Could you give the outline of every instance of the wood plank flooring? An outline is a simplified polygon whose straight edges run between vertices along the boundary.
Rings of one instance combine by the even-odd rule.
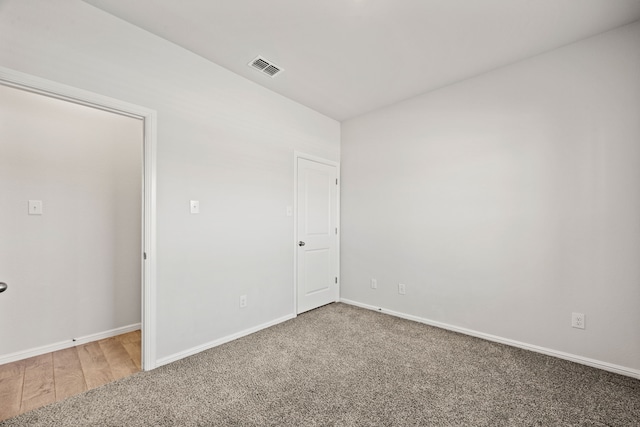
[[[139,330],[133,332],[14,362],[0,365],[0,421],[4,420],[28,411],[66,398],[130,375],[141,370],[141,334]]]

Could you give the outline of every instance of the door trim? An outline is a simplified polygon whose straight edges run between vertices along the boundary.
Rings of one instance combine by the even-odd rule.
[[[143,223],[143,250],[146,255],[146,260],[142,256],[142,368],[146,371],[156,368],[156,159],[157,137],[157,111],[88,91],[59,83],[0,66],[0,84],[114,113],[143,120],[144,129],[143,144]]]
[[[340,163],[320,157],[296,151],[294,151],[294,198],[293,207],[294,227],[293,240],[292,242],[294,250],[293,275],[293,312],[294,316],[298,315],[297,297],[298,287],[298,251],[296,250],[298,231],[298,159],[303,159],[335,167],[338,181],[336,192],[336,225],[338,229],[336,247],[337,252],[336,269],[336,276],[338,280],[337,286],[338,296],[335,302],[339,301],[341,285],[340,268],[340,242],[341,238],[340,211],[340,186],[341,182],[340,177]]]

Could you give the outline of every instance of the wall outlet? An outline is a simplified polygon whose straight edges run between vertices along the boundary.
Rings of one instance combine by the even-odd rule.
[[[377,289],[377,280],[375,279],[371,279],[371,284],[370,282],[371,289]]]
[[[572,313],[572,320],[571,325],[573,328],[584,329],[585,329],[585,315],[582,313],[574,313],[576,312]]]
[[[399,283],[398,286],[398,293],[402,295],[405,295],[406,293],[406,285],[401,283]]]
[[[245,308],[247,305],[247,295],[241,295],[239,300],[239,304],[240,308]]]

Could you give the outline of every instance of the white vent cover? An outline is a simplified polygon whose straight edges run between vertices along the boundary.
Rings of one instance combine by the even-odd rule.
[[[282,67],[276,65],[272,62],[260,56],[258,56],[248,64],[248,66],[259,71],[264,74],[268,75],[272,78],[284,71]]]

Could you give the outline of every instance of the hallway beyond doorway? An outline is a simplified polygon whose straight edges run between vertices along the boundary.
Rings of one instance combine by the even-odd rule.
[[[141,330],[136,330],[125,334],[2,365],[0,367],[0,421],[72,396],[133,374],[141,370]]]

